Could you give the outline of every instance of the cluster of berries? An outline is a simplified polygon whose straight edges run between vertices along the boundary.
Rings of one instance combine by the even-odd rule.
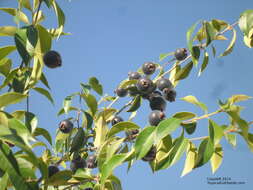
[[[150,74],[151,76],[155,72],[157,68],[155,63],[147,62],[142,65],[142,72],[144,73],[144,77],[138,72],[128,72],[128,80],[137,80],[136,84],[130,85],[125,88],[118,87],[114,92],[120,97],[124,97],[128,95],[133,96],[140,95],[144,99],[148,100],[150,107],[152,111],[149,116],[149,122],[151,126],[156,126],[166,117],[164,112],[166,109],[167,101],[171,102],[175,101],[176,96],[176,92],[174,89],[173,85],[169,79],[163,77],[159,78],[156,82],[150,79]],[[174,55],[176,60],[179,61],[186,59],[187,55],[187,50],[184,48],[180,48],[175,51]],[[141,159],[147,161],[151,161],[155,159],[156,155],[156,148],[154,145],[149,151],[146,156]],[[123,121],[122,117],[116,116],[112,119],[111,124],[114,125],[119,122]],[[134,130],[127,133],[127,135],[134,135],[138,134],[139,130]]]

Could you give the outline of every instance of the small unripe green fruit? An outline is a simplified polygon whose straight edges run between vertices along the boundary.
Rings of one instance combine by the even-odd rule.
[[[51,50],[52,51],[48,51],[43,57],[43,60],[45,65],[50,68],[54,68],[59,67],[62,65],[62,60],[60,55],[57,51]]]

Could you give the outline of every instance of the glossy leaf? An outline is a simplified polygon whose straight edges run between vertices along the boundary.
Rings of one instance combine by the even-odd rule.
[[[137,80],[125,80],[121,82],[119,86],[121,88],[126,88],[131,85],[135,85],[137,82]]]
[[[96,135],[94,141],[94,146],[98,148],[100,148],[100,147],[104,142],[106,138],[106,134],[108,133],[108,128],[105,120],[103,116],[99,117],[95,123],[95,129]]]
[[[218,145],[223,136],[224,132],[223,128],[221,128],[218,124],[213,121],[214,120],[209,119],[209,132],[210,138],[212,141],[214,145],[214,146]]]
[[[196,117],[196,114],[195,114],[191,112],[178,112],[174,114],[173,117],[181,120],[186,120]]]
[[[27,16],[21,11],[17,9],[11,8],[0,8],[0,10],[1,10],[11,15],[16,17],[17,18],[21,21],[27,24],[29,24],[29,20]]]
[[[103,93],[103,89],[102,85],[101,85],[96,77],[91,77],[89,80],[89,84],[94,91],[95,91],[100,95],[104,94]]]
[[[17,28],[13,26],[1,26],[0,29],[0,36],[14,36],[14,35],[16,32]]]
[[[78,130],[72,141],[70,152],[74,152],[77,151],[84,146],[84,145],[87,140],[85,133],[83,129],[84,128],[78,128]]]
[[[54,101],[50,93],[50,92],[45,89],[37,87],[34,87],[36,88],[32,88],[39,93],[44,96],[54,105]]]
[[[1,74],[6,77],[7,77],[11,70],[12,64],[12,63],[11,59],[6,58],[2,58],[4,59],[0,60],[0,74]]]
[[[0,108],[7,106],[11,104],[15,104],[19,102],[20,102],[28,96],[26,95],[14,92],[8,92],[10,93],[5,93],[1,95],[0,96]]]
[[[184,128],[188,135],[189,134],[190,135],[194,133],[196,129],[197,123],[198,122],[194,122],[190,123],[184,123],[186,124],[182,123],[181,124]]]
[[[206,42],[206,46],[207,46],[215,39],[216,33],[214,28],[209,22],[205,22],[205,27],[207,39]]]
[[[43,26],[39,25],[36,26],[36,27],[38,31],[39,39],[38,46],[39,50],[41,53],[45,53],[47,52],[51,49],[52,43],[52,39],[51,35]]]
[[[134,129],[139,129],[140,127],[134,123],[132,122],[126,121],[122,121],[124,122],[120,122],[112,126],[112,127],[109,131],[107,135],[108,137],[109,138],[118,133],[124,131]]]
[[[140,95],[138,95],[135,97],[134,98],[133,102],[130,107],[127,111],[128,112],[133,112],[137,110],[138,110],[138,109],[141,105],[141,100],[142,100]]]
[[[224,52],[224,53],[221,54],[220,57],[225,56],[231,53],[233,50],[236,40],[236,30],[235,29],[231,30],[233,31],[233,36],[229,45]]]
[[[209,56],[207,52],[205,52],[203,62],[199,71],[198,75],[200,76],[202,73],[206,68],[209,62]]]
[[[33,67],[29,83],[27,85],[26,83],[26,88],[31,88],[36,85],[39,80],[40,80],[42,72],[43,66],[43,61],[41,56],[39,55],[37,56],[35,56],[34,59]]]
[[[67,182],[70,178],[71,180],[72,174],[73,173],[69,170],[62,170],[64,171],[60,171],[49,178],[48,184],[50,185],[57,186],[69,184]]]
[[[197,150],[195,146],[192,142],[189,142],[188,145],[187,150],[185,163],[184,168],[182,172],[181,177],[182,177],[189,173],[194,169],[195,163],[197,156]]]
[[[206,112],[207,112],[207,107],[204,103],[200,102],[199,102],[197,98],[191,95],[187,96],[184,97],[180,99],[195,105],[199,107]]]
[[[41,136],[39,135],[43,136],[52,146],[52,138],[50,134],[46,129],[42,128],[36,128],[36,129],[33,135],[36,136]]]
[[[234,95],[228,99],[228,103],[233,104],[239,102],[248,100],[252,98],[253,97],[242,94],[236,94],[238,95]]]
[[[136,140],[134,147],[136,153],[137,159],[140,159],[144,157],[148,152],[154,143],[155,141],[156,127],[152,126],[148,127],[147,127],[142,130],[137,137]]]
[[[92,114],[94,116],[97,111],[98,106],[96,98],[92,95],[90,94],[83,94],[81,95],[83,99],[84,99]]]
[[[212,173],[215,173],[220,166],[222,162],[223,158],[223,152],[222,148],[220,144],[217,144],[215,147],[215,149],[210,161],[212,170]]]
[[[198,151],[195,167],[196,168],[201,166],[208,162],[211,158],[214,152],[214,146],[212,142],[209,138],[207,138],[203,140],[199,146]]]
[[[183,79],[187,78],[193,67],[193,63],[192,61],[188,63],[184,66],[184,67],[179,70],[180,71],[176,73],[175,77],[175,81],[179,80],[183,80]]]
[[[248,36],[250,30],[252,29],[253,25],[253,10],[247,10],[243,12],[240,16],[239,22],[239,26],[241,30],[244,34],[244,35]]]
[[[169,134],[171,134],[173,132],[180,126],[181,120],[174,118],[167,118],[169,119],[162,120],[156,128],[156,132],[155,130],[156,135],[155,138],[156,136],[156,141],[160,141],[158,140],[162,139]]]
[[[16,50],[16,47],[14,46],[4,46],[6,47],[1,47],[0,50],[0,60],[6,57],[7,56],[15,50]]]

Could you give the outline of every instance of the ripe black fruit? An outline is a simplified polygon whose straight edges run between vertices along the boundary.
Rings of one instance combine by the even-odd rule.
[[[158,110],[154,110],[154,112],[153,110],[149,116],[149,121],[150,125],[155,126],[157,126],[165,117],[165,115],[162,111]]]
[[[153,161],[156,157],[156,155],[157,151],[155,146],[152,146],[148,153],[141,159],[144,161]]]
[[[5,145],[6,144],[11,148],[15,146],[15,145],[7,141],[4,141]]]
[[[163,91],[163,95],[166,100],[170,102],[174,102],[176,97],[176,91],[172,89],[165,88]]]
[[[93,188],[86,188],[83,190],[93,190]]]
[[[154,91],[156,89],[156,85],[152,82],[153,81],[147,78],[140,78],[137,82],[136,86],[139,91],[144,94],[150,93]]]
[[[97,160],[95,159],[97,159],[95,155],[92,155],[88,156],[87,160],[86,158],[87,168],[88,168],[92,169],[97,167]]]
[[[157,84],[158,89],[162,91],[165,87],[166,88],[172,89],[173,87],[173,86],[170,80],[165,78],[162,78],[158,80],[156,84]]]
[[[156,69],[156,65],[154,63],[150,62],[145,62],[142,66],[142,70],[144,74],[149,75],[153,74],[154,73]]]
[[[73,172],[77,172],[75,171],[80,168],[85,168],[86,167],[86,163],[84,159],[82,159],[79,155],[77,158],[71,161],[70,167]]]
[[[63,133],[69,133],[73,128],[73,124],[70,120],[66,119],[66,120],[61,121],[59,125],[59,130]]]
[[[138,80],[140,77],[141,79],[141,77],[140,73],[136,72],[129,72],[128,74],[129,80]]]
[[[50,50],[52,51],[49,51],[44,55],[43,60],[46,66],[50,68],[54,68],[59,67],[62,65],[62,60],[60,54],[56,51]]]
[[[175,55],[174,53],[176,59],[179,61],[180,61],[184,60],[187,56],[187,49],[183,48],[179,48],[175,51]]]
[[[111,121],[112,126],[120,122],[124,121],[122,117],[118,116],[115,116]]]
[[[166,108],[166,102],[162,96],[158,95],[154,96],[154,95],[149,98],[150,108],[153,110],[157,110],[164,111]]]
[[[128,92],[130,96],[135,96],[139,94],[140,93],[137,88],[136,85],[132,84],[134,85],[129,85],[127,88]]]
[[[52,165],[48,167],[48,176],[51,177],[52,176],[60,171],[58,167],[56,166]]]
[[[127,89],[123,88],[117,88],[115,91],[115,92],[117,95],[117,96],[121,97],[125,97],[127,94]]]

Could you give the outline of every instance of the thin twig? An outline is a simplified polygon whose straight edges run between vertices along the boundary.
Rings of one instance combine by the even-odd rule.
[[[117,97],[107,106],[107,110],[109,108],[115,103],[119,100],[119,97]]]

